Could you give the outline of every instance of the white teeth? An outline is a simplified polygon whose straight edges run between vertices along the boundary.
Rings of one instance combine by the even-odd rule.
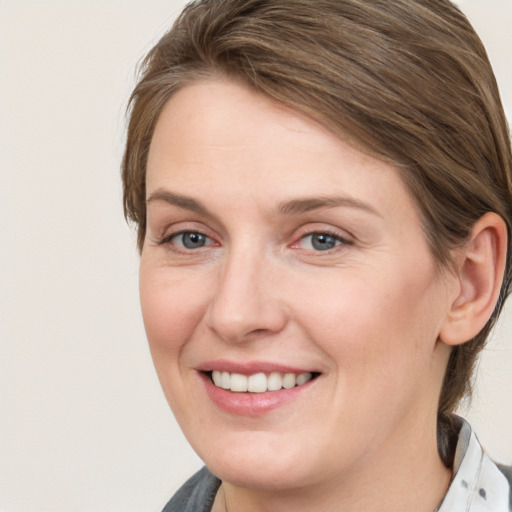
[[[271,373],[270,373],[267,379],[267,387],[268,391],[275,391],[280,390],[283,386],[283,379],[281,374],[277,372],[273,372]]]
[[[224,389],[230,389],[231,387],[231,376],[229,372],[222,372],[221,377],[221,382],[220,387],[222,387]]]
[[[221,382],[222,384],[222,372],[218,371],[219,370],[214,370],[212,373],[212,379],[214,383],[217,387],[222,387]]]
[[[264,373],[259,373],[248,376],[235,373],[231,374],[230,372],[214,370],[212,374],[213,383],[218,387],[235,392],[242,392],[261,393],[269,391],[277,391],[283,388],[290,389],[296,386],[300,386],[312,379],[312,374],[308,372],[299,374],[290,373],[282,374],[278,372],[273,372],[268,375]]]
[[[310,373],[303,373],[298,375],[297,374],[296,382],[297,386],[303,385],[304,384],[310,380],[311,380],[312,376],[312,374]]]
[[[247,388],[249,392],[258,393],[267,392],[267,376],[263,373],[258,373],[248,377],[248,384]]]
[[[238,392],[243,392],[247,391],[248,381],[248,380],[247,376],[239,374],[235,373],[231,374],[231,391]]]
[[[292,373],[288,373],[284,375],[283,382],[283,387],[286,389],[290,389],[296,386],[296,375]]]

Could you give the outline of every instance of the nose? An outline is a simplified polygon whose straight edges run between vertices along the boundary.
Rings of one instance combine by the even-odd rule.
[[[206,321],[209,328],[221,339],[226,342],[233,343],[248,341],[252,339],[275,335],[283,330],[288,320],[288,316],[285,306],[279,298],[279,283],[276,270],[270,261],[252,249],[232,251],[219,272],[214,293],[206,314]]]

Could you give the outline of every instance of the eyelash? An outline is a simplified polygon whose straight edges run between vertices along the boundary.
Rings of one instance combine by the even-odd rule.
[[[326,253],[330,253],[336,250],[341,246],[353,245],[351,241],[339,235],[340,234],[330,230],[321,229],[308,232],[304,234],[300,237],[298,241],[293,244],[292,247],[298,245],[302,241],[310,237],[317,235],[323,235],[330,238],[334,239],[337,243],[334,247],[327,249],[321,250],[309,249],[305,249],[307,250],[320,253],[322,252]]]
[[[184,230],[172,233],[164,237],[158,241],[158,245],[164,245],[175,250],[180,251],[193,251],[195,248],[190,248],[179,246],[176,249],[176,245],[172,243],[174,239],[184,235],[198,235],[205,238],[207,240],[213,241],[213,239],[200,231],[196,230]],[[212,245],[214,244],[205,243],[205,244],[195,249],[200,249],[206,246]]]
[[[175,251],[180,252],[191,252],[208,246],[215,245],[215,243],[209,243],[207,241],[214,242],[212,238],[200,231],[196,230],[182,230],[168,235],[164,237],[156,243],[160,246],[166,246]],[[305,249],[305,250],[318,253],[330,253],[340,247],[350,245],[353,243],[335,232],[328,230],[316,230],[305,233],[295,242],[290,246],[293,248],[299,248],[298,245],[309,237],[320,236],[324,236],[335,240],[336,244],[332,247],[321,249]],[[205,243],[197,247],[185,247],[182,239],[182,244],[177,245],[172,241],[183,235],[197,235],[200,237],[204,237]]]

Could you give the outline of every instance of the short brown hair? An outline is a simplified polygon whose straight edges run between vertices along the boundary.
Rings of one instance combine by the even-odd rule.
[[[486,326],[475,338],[452,349],[439,402],[440,415],[452,412],[461,398],[471,393],[471,378],[476,358],[499,314],[511,287],[512,161],[509,134],[494,75],[483,45],[465,16],[447,0],[204,0],[190,3],[172,27],[149,53],[143,63],[141,78],[132,95],[126,150],[123,163],[124,205],[126,217],[138,224],[138,247],[143,248],[146,225],[145,182],[146,161],[155,124],[165,103],[181,87],[203,76],[222,75],[306,114],[363,150],[396,166],[420,208],[425,233],[437,264],[449,264],[451,251],[465,242],[475,222],[489,210],[498,213],[506,222],[509,236],[506,272],[497,306]]]

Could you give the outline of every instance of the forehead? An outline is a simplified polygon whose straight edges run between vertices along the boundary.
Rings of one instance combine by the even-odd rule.
[[[302,152],[311,151],[319,152],[330,142],[338,145],[339,140],[324,127],[300,113],[247,88],[227,80],[212,79],[193,82],[178,91],[165,105],[159,117],[152,140],[149,157],[149,165],[151,169],[152,157],[156,151],[186,152],[188,149],[201,147],[203,151],[230,151],[234,154],[260,154],[262,149],[270,156],[269,152],[274,151],[272,156],[276,156],[278,151],[285,157],[291,145]]]
[[[391,210],[401,202],[405,208],[416,210],[414,202],[395,168],[359,151],[318,123],[300,113],[237,84],[224,80],[208,80],[193,83],[178,91],[166,104],[158,120],[149,152],[147,171],[147,190],[148,196],[158,188],[169,188],[178,193],[193,193],[211,200],[213,191],[222,197],[239,198],[242,206],[248,205],[247,199],[263,198],[267,201],[279,202],[299,196],[343,194],[366,200]]]

